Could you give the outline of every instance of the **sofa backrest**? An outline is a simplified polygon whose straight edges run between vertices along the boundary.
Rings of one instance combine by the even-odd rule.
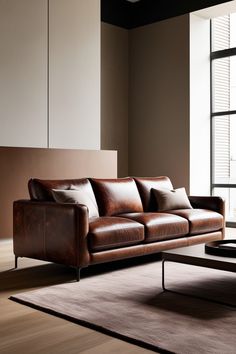
[[[124,213],[133,212],[142,212],[143,210],[142,202],[135,182],[133,178],[126,177],[128,178],[108,179],[90,179],[95,195],[99,209],[99,214],[102,216],[109,216],[116,215]]]
[[[144,177],[108,179],[97,179],[93,178],[89,179],[85,178],[79,179],[50,180],[34,179],[30,179],[28,183],[29,192],[31,200],[46,201],[54,201],[51,189],[59,189],[63,190],[70,189],[72,186],[77,188],[88,196],[99,211],[99,215],[104,216],[109,216],[132,212],[153,211],[157,210],[156,201],[152,192],[151,189],[165,188],[172,189],[173,187],[169,177],[162,176],[164,177]]]
[[[156,199],[155,199],[153,194],[151,191],[152,187],[153,189],[164,188],[173,189],[173,186],[169,178],[165,176],[160,176],[162,177],[139,177],[141,178],[135,177],[134,179],[137,185],[142,201],[144,211],[148,212],[156,211],[157,209]]]

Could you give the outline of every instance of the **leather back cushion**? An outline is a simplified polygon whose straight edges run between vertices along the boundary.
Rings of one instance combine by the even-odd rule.
[[[30,197],[33,200],[50,201],[54,201],[52,193],[52,189],[57,189],[61,190],[74,189],[74,188],[78,189],[86,194],[90,197],[96,202],[92,187],[87,177],[82,179],[76,179],[54,180],[31,179],[30,178],[28,185]]]
[[[143,208],[141,200],[135,181],[131,178],[121,178],[119,179],[92,179],[90,180],[92,184],[97,202],[99,209],[99,214],[102,216],[108,216],[117,215],[122,213],[135,212],[142,212]]]
[[[173,186],[169,178],[165,176],[160,176],[162,177],[146,177],[134,178],[134,179],[136,183],[141,197],[144,210],[144,211],[148,211],[152,212],[157,210],[157,205],[156,200],[153,193],[152,193],[151,189],[158,189],[162,188],[173,189]]]

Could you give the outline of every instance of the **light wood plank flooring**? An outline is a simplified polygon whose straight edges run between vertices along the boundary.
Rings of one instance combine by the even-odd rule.
[[[79,354],[109,354],[113,353],[128,354],[141,354],[152,353],[150,351],[100,333],[59,318],[44,313],[16,303],[8,299],[10,295],[21,292],[74,280],[74,271],[70,268],[24,258],[19,259],[19,268],[13,271],[14,263],[14,258],[11,240],[2,240],[0,243],[0,354],[37,354],[41,353],[46,354]],[[236,238],[236,229],[231,229],[227,228],[226,237],[232,237]]]
[[[44,313],[16,303],[8,299],[10,295],[35,289],[45,286],[63,283],[69,281],[74,281],[75,274],[73,269],[61,266],[33,260],[25,258],[19,259],[18,269],[13,271],[14,263],[14,258],[11,240],[0,241],[0,353],[3,354],[72,354],[109,354],[113,353],[128,354],[144,354],[153,352],[100,333],[59,318]]]

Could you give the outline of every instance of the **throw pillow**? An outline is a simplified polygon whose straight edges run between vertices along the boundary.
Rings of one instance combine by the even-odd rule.
[[[86,205],[88,209],[89,213],[89,217],[98,217],[99,215],[98,210],[91,197],[83,192],[79,190],[66,190],[52,189],[52,194],[55,201],[59,203],[76,203]]]
[[[183,188],[173,189],[174,190],[164,189],[152,189],[155,198],[158,205],[158,211],[165,211],[177,209],[192,209],[192,207],[190,203],[184,187]]]

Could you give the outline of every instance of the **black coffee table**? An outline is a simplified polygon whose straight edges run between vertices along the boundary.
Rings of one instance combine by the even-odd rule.
[[[223,257],[209,254],[205,253],[205,244],[199,244],[201,245],[190,246],[176,249],[162,252],[162,286],[163,290],[176,293],[183,295],[188,295],[183,293],[177,292],[166,288],[165,283],[165,262],[169,261],[179,263],[197,266],[225,271],[236,272],[236,258],[232,257]],[[236,307],[233,305],[222,302],[204,298],[204,299],[229,306]],[[191,294],[187,296],[192,296]]]

